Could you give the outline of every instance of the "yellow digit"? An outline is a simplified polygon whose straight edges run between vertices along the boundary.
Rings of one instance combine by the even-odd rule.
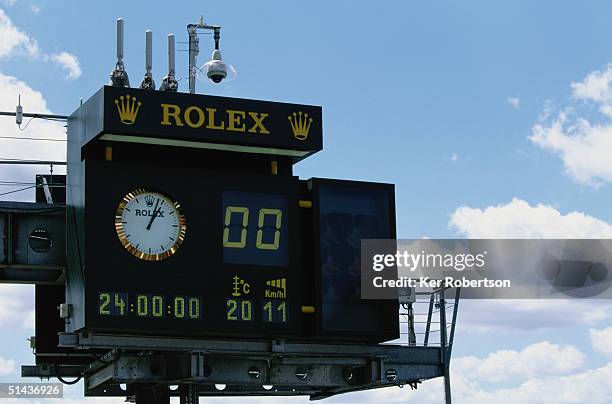
[[[242,320],[246,321],[250,321],[252,318],[252,306],[250,301],[247,300],[243,300],[241,306],[242,316]]]
[[[237,303],[235,300],[231,299],[227,301],[227,309],[228,307],[227,316],[227,320],[234,321],[238,320],[238,319],[234,314],[237,308]]]
[[[162,317],[163,313],[163,298],[160,296],[153,296],[152,301],[152,313],[154,317]]]
[[[267,316],[267,320],[268,322],[272,322],[273,321],[272,310],[272,303],[273,302],[269,301],[264,305],[264,311],[266,312]]]
[[[126,303],[125,302],[118,293],[115,293],[114,305],[116,309],[118,306],[120,310],[120,315],[123,316],[125,312],[125,307]]]
[[[137,298],[137,312],[138,316],[147,316],[148,312],[147,296],[145,295],[139,295]]]
[[[286,313],[286,304],[287,303],[283,302],[277,307],[277,310],[282,312],[282,322],[286,322],[287,318]]]
[[[109,293],[100,293],[99,298],[102,302],[100,303],[99,312],[100,315],[110,315],[111,313],[109,309],[107,309],[111,301],[111,297]]]
[[[256,247],[259,249],[268,250],[278,250],[280,241],[280,232],[282,220],[282,211],[278,209],[272,209],[262,208],[259,212],[258,223],[258,227],[256,243]],[[263,243],[263,228],[266,215],[272,215],[276,216],[275,225],[274,241],[271,243]]]
[[[196,319],[200,317],[200,306],[199,299],[197,298],[190,298],[189,301],[189,317],[193,319]]]
[[[223,235],[223,246],[233,248],[243,248],[246,246],[247,234],[248,219],[249,215],[249,209],[245,207],[227,206],[225,214],[225,225]],[[231,217],[232,213],[238,213],[242,214],[242,225],[240,241],[230,241],[230,231]]]
[[[183,318],[185,314],[185,300],[184,298],[179,296],[174,299],[174,313],[176,318]]]

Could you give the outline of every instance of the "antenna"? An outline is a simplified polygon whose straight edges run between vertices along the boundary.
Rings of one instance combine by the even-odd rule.
[[[146,44],[145,45],[145,75],[143,80],[140,85],[140,89],[146,89],[155,90],[155,84],[152,75],[152,31],[148,29],[145,33]]]
[[[167,91],[176,92],[178,88],[178,83],[175,77],[175,38],[174,34],[168,34],[168,74],[164,78],[160,87],[160,91]]]
[[[110,85],[114,86],[125,87],[130,87],[128,75],[125,69],[123,60],[124,56],[124,20],[121,18],[117,18],[117,60],[115,68],[111,73],[110,78]]]
[[[117,21],[117,33],[116,37],[117,41],[117,63],[119,66],[119,64],[123,65],[124,38],[124,21],[122,18],[118,18]]]
[[[168,61],[169,73],[170,77],[175,75],[175,38],[173,34],[169,34],[168,37]]]

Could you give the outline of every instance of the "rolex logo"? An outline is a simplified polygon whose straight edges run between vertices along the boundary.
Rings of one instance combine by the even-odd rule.
[[[124,96],[120,96],[119,100],[115,99],[115,103],[118,111],[120,120],[123,124],[130,125],[134,124],[140,107],[142,103],[135,98],[128,95]]]
[[[146,205],[149,207],[153,206],[155,198],[151,195],[146,195],[145,198]]]
[[[288,116],[293,132],[295,138],[299,140],[306,140],[308,136],[311,125],[313,121],[313,118],[309,118],[308,114],[301,111]]]

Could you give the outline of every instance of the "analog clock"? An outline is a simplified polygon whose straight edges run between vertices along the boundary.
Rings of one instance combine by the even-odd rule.
[[[139,188],[127,194],[119,204],[115,216],[115,229],[120,242],[128,252],[140,259],[148,261],[160,261],[172,256],[178,249],[184,240],[186,232],[186,219],[179,204],[163,194]]]

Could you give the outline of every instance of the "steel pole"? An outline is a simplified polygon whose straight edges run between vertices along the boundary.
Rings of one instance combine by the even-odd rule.
[[[439,307],[440,337],[440,342],[441,346],[440,353],[442,356],[441,361],[444,380],[445,402],[447,404],[451,404],[451,394],[450,375],[448,351],[447,334],[446,312],[445,295],[445,291],[443,288],[439,293],[439,301],[440,309]]]
[[[187,384],[182,386],[184,389],[180,399],[180,404],[199,404],[199,388],[197,384]]]

